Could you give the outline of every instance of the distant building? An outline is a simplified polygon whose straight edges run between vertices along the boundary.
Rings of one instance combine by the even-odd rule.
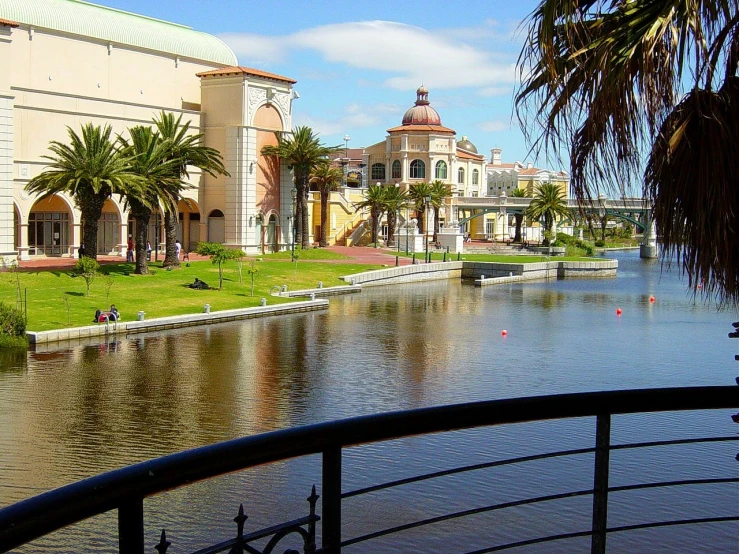
[[[486,169],[487,177],[487,196],[499,196],[504,192],[508,197],[516,189],[523,189],[526,197],[533,197],[536,187],[543,183],[553,183],[559,186],[565,196],[569,198],[569,183],[570,177],[568,173],[562,170],[552,170],[536,168],[530,163],[523,163],[519,162],[505,163],[501,160],[502,149],[494,147],[491,151],[491,160]]]

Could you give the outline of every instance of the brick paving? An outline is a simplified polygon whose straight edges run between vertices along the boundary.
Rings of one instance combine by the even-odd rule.
[[[329,263],[350,263],[395,266],[395,251],[383,248],[361,247],[329,246],[327,250],[345,255],[348,259],[336,260],[314,260]],[[24,270],[31,270],[35,271],[44,270],[69,269],[73,267],[77,260],[69,257],[41,257],[19,262],[19,267]],[[102,265],[125,262],[124,258],[117,256],[110,256],[98,255],[97,260]],[[209,258],[190,253],[190,261],[197,261],[205,260]],[[411,260],[400,256],[398,265],[409,265]],[[159,259],[164,259],[162,254]]]

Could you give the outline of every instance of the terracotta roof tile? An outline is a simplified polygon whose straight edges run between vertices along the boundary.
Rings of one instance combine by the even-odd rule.
[[[461,159],[469,159],[473,160],[480,161],[484,159],[484,155],[475,154],[462,149],[461,150],[458,146],[457,151],[457,157]]]
[[[0,19],[0,25],[2,25],[10,27],[17,27],[20,25],[17,22],[1,18]]]
[[[388,133],[408,131],[428,131],[440,133],[445,134],[456,134],[455,130],[439,125],[434,125],[420,124],[418,125],[403,125],[391,128],[387,130]]]
[[[288,83],[293,84],[297,82],[296,80],[286,77],[271,73],[256,69],[240,66],[231,66],[199,73],[195,75],[202,78],[205,77],[223,76],[234,75],[247,75],[265,78]]]

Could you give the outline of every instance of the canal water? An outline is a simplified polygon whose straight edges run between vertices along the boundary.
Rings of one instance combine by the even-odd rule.
[[[635,388],[732,384],[739,368],[734,358],[739,342],[726,338],[737,313],[705,305],[686,291],[686,281],[632,252],[618,253],[618,277],[610,279],[534,282],[476,288],[467,283],[444,281],[375,288],[344,297],[331,297],[328,311],[254,320],[69,346],[0,358],[0,507],[101,472],[177,451],[262,432],[364,414],[471,401],[560,393]],[[233,536],[233,519],[242,501],[249,517],[247,531],[306,515],[311,484],[320,482],[320,459],[312,457],[233,474],[146,500],[147,551],[152,551],[163,527],[174,544],[169,552],[191,551]],[[343,536],[347,538],[429,517],[512,500],[592,487],[592,454],[450,476],[345,500]],[[592,447],[594,440],[594,421],[575,420],[441,434],[352,449],[345,453],[344,491],[424,472],[560,449]],[[347,548],[345,552],[466,552],[544,535],[587,530],[592,499],[586,496],[482,514],[412,530]],[[654,481],[738,476],[737,443],[613,452],[611,462],[613,486]],[[737,515],[739,486],[714,485],[611,494],[609,526],[664,520]],[[609,535],[609,552],[739,552],[739,524],[731,522],[643,530]],[[733,434],[737,431],[726,410],[613,418],[613,443]],[[17,552],[115,552],[116,513],[109,513],[45,538]],[[515,552],[586,552],[590,541],[582,538],[522,548]]]

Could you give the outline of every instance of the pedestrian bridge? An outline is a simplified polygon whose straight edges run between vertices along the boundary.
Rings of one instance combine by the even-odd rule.
[[[634,224],[643,231],[651,222],[651,207],[645,199],[633,197],[625,197],[620,199],[614,199],[600,198],[593,200],[590,204],[586,203],[582,204],[573,199],[567,199],[567,206],[573,215],[589,212],[598,217],[609,216],[627,221]],[[491,197],[457,197],[452,199],[452,206],[457,210],[459,223],[462,224],[488,213],[507,213],[511,214],[522,213],[528,208],[532,200],[531,198],[525,198],[502,196],[495,196]]]

